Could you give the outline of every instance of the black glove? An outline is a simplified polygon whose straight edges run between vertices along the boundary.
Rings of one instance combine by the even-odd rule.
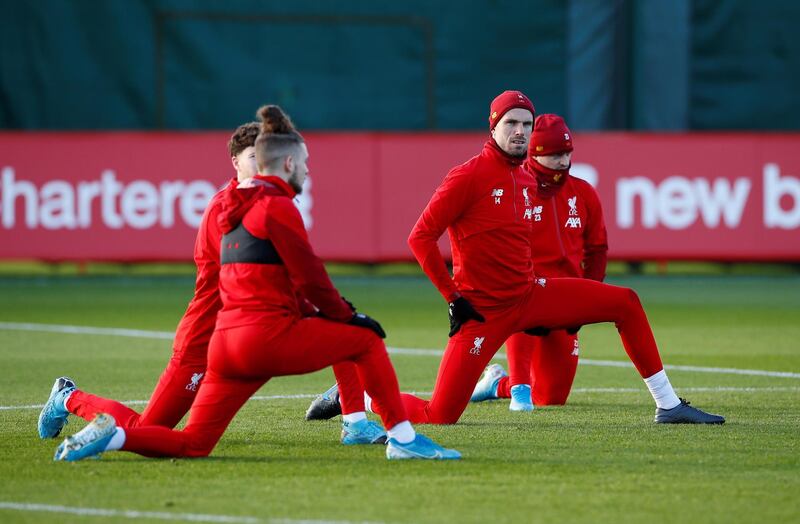
[[[449,315],[450,329],[449,336],[452,337],[458,332],[463,324],[470,320],[475,320],[480,322],[484,322],[485,318],[473,308],[473,306],[463,297],[459,297],[449,304]]]
[[[376,333],[381,339],[386,338],[386,333],[378,322],[374,319],[362,313],[355,313],[348,323],[349,324],[360,327],[369,329]]]
[[[575,327],[567,328],[566,331],[569,335],[576,335],[581,328],[583,326],[577,326]]]
[[[543,337],[549,335],[551,330],[547,328],[540,326],[535,327],[524,330],[524,333],[533,336],[539,336]]]

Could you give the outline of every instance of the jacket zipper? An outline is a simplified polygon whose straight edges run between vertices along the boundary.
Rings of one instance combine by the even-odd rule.
[[[554,218],[554,223],[556,235],[559,243],[561,254],[562,259],[566,258],[563,242],[560,231],[560,222],[556,207],[556,201],[555,197],[551,197],[551,201]]]
[[[512,170],[508,173],[510,173],[512,180],[513,191],[513,195],[514,217],[514,222],[518,222],[516,200],[516,178],[515,178],[513,170]]]

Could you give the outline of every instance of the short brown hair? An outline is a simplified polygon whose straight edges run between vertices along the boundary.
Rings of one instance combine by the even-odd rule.
[[[260,132],[255,142],[257,164],[260,171],[292,153],[294,149],[304,142],[303,138],[295,128],[291,120],[278,105],[264,105],[256,112],[261,121]]]
[[[228,150],[231,157],[234,157],[238,155],[247,148],[255,145],[256,139],[259,133],[260,125],[258,122],[249,122],[238,127],[231,136],[228,143]]]

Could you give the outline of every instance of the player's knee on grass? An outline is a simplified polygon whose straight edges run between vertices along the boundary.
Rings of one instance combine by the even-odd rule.
[[[466,408],[466,404],[462,410],[460,411],[455,410],[457,409],[429,411],[427,423],[445,425],[449,425],[457,423]]]
[[[449,425],[456,424],[460,418],[460,414],[458,415],[446,414],[448,415],[441,415],[437,417],[433,417],[427,422],[433,424],[445,425]]]
[[[187,436],[189,440],[185,449],[185,456],[192,458],[200,458],[209,456],[218,442],[221,436],[199,433],[201,432],[190,432]]]
[[[536,406],[544,406],[565,405],[570,391],[565,392],[561,391],[556,392],[547,392],[540,395],[534,393],[533,397],[533,401]]]

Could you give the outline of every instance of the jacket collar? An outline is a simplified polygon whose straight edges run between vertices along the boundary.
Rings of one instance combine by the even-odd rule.
[[[515,166],[521,166],[526,157],[519,158],[511,156],[500,148],[493,138],[489,138],[485,144],[483,150],[485,154],[499,161]]]
[[[248,187],[255,187],[259,185],[268,184],[276,187],[284,193],[290,198],[294,198],[297,193],[288,183],[279,177],[272,175],[262,175],[258,174],[251,178],[249,184],[247,180],[239,184],[239,188]]]

